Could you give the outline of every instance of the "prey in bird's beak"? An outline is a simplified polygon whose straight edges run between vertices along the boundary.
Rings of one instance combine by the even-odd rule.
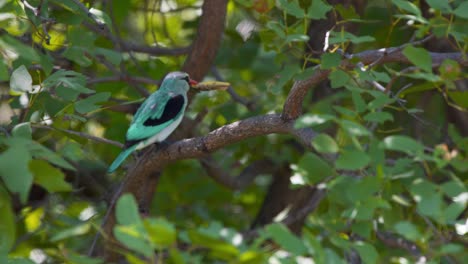
[[[197,89],[202,91],[217,90],[226,90],[230,85],[230,83],[224,82],[212,81],[208,81],[206,82],[202,82],[194,84],[196,85],[191,85],[192,88]]]
[[[190,87],[193,87],[197,85],[198,83],[198,82],[190,78],[189,79],[189,83]]]

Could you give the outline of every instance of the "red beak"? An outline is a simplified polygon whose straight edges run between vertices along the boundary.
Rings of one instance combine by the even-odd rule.
[[[189,79],[189,84],[190,86],[194,86],[198,84],[198,82],[192,79]]]

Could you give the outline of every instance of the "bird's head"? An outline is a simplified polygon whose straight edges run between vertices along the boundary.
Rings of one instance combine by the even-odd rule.
[[[195,80],[191,79],[187,73],[183,72],[177,72],[179,71],[175,72],[172,72],[168,74],[167,74],[162,83],[161,88],[162,89],[172,90],[179,89],[185,90],[185,93],[189,88],[198,84]]]
[[[184,72],[179,72],[178,71],[167,74],[163,81],[160,89],[163,89],[169,91],[179,91],[187,92],[189,88],[193,88],[200,91],[219,90],[224,90],[228,88],[230,84],[226,82],[211,81],[203,82],[198,82],[190,78],[188,74]]]

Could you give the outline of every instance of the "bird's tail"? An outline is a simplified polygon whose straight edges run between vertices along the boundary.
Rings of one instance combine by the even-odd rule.
[[[133,152],[135,148],[133,146],[122,151],[113,162],[109,167],[107,172],[110,173],[114,172],[129,155]]]

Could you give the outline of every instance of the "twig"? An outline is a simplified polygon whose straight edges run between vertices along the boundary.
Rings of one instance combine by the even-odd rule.
[[[159,85],[161,84],[161,80],[155,80],[150,78],[138,76],[128,76],[119,75],[115,76],[111,76],[96,78],[92,78],[88,79],[87,84],[89,85],[106,82],[129,82],[127,83],[137,82],[147,84],[155,85]]]
[[[383,52],[381,56],[376,60],[368,65],[369,68],[372,68],[380,63],[380,62],[384,57],[393,53],[402,51],[404,48],[410,45],[420,45],[428,41],[434,37],[434,35],[430,35],[422,39],[417,41],[413,41],[413,39],[416,37],[413,35],[411,40],[407,43],[395,48],[383,49],[381,49]]]
[[[119,147],[119,148],[123,148],[124,146],[122,143],[111,140],[104,138],[98,137],[81,132],[73,131],[74,130],[69,130],[47,126],[32,124],[32,127],[49,130],[55,130],[75,135],[84,138],[98,142],[104,143]]]
[[[99,26],[101,30],[104,30],[106,28],[104,23],[101,23],[95,15],[91,13],[87,7],[82,3],[78,0],[72,0],[85,14]]]
[[[248,109],[252,111],[256,108],[256,106],[254,102],[246,99],[235,92],[235,90],[231,87],[233,86],[229,86],[227,90],[233,100],[243,105]],[[213,66],[211,70],[211,71],[216,79],[216,80],[224,82],[225,80],[221,75],[217,67]]]
[[[220,184],[224,186],[233,190],[239,190],[243,189],[249,185],[255,178],[257,176],[261,174],[270,173],[274,172],[276,168],[275,167],[272,161],[267,159],[255,161],[245,168],[237,177],[233,176],[225,169],[220,168],[211,156],[200,159],[200,162],[209,176],[215,181]]]

